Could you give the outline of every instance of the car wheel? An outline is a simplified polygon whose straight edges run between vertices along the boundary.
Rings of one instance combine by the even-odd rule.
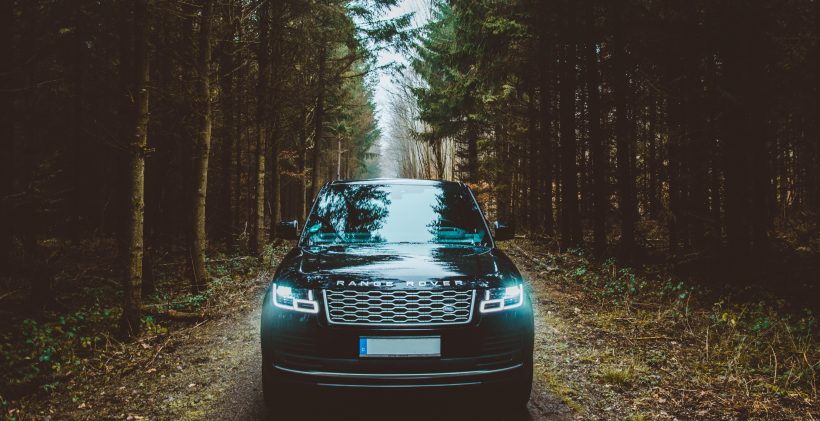
[[[263,363],[262,368],[262,388],[264,403],[269,413],[271,413],[277,405],[276,392],[276,388],[274,384],[273,374],[270,372],[269,365]]]
[[[271,364],[263,364],[262,371],[262,388],[264,401],[268,414],[272,416],[274,413],[278,416],[289,413],[289,402],[291,394],[276,378],[275,374],[270,370]]]
[[[530,357],[525,360],[522,369],[523,371],[521,377],[505,392],[506,407],[512,410],[525,409],[529,401],[532,389],[533,375],[533,361],[531,353]]]

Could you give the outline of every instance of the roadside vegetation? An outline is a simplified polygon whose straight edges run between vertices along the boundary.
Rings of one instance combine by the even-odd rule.
[[[665,263],[646,264],[639,267],[624,265],[613,259],[594,259],[581,249],[559,252],[545,248],[543,242],[520,239],[503,247],[525,268],[541,301],[539,307],[547,329],[562,331],[552,336],[557,343],[548,347],[542,357],[551,362],[542,367],[551,390],[587,419],[610,419],[628,415],[636,419],[746,419],[816,419],[820,413],[817,390],[817,374],[820,369],[820,338],[815,309],[791,305],[774,291],[712,288],[696,279],[679,276]]]
[[[65,411],[84,405],[82,397],[91,394],[101,383],[116,382],[134,370],[151,372],[163,371],[163,357],[168,354],[193,331],[206,322],[247,310],[248,289],[255,291],[266,282],[258,278],[270,272],[288,247],[280,242],[265,246],[262,258],[234,253],[213,253],[206,263],[212,279],[207,290],[192,294],[188,286],[180,282],[189,266],[180,250],[169,250],[159,254],[154,271],[156,292],[145,296],[142,308],[141,333],[133,338],[123,338],[117,322],[121,312],[120,285],[115,281],[117,264],[110,241],[89,241],[73,245],[55,242],[50,245],[55,263],[55,300],[60,309],[34,314],[26,311],[27,300],[24,294],[8,294],[3,297],[3,324],[0,330],[0,370],[3,374],[0,384],[0,418],[29,420],[25,408],[44,409],[37,402],[46,402],[54,396],[69,398],[69,402],[59,401]]]

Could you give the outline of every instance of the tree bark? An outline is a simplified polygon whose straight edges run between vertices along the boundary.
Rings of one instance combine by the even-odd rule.
[[[659,152],[657,136],[660,118],[658,114],[658,99],[650,99],[649,112],[649,132],[647,135],[647,151],[648,169],[647,173],[648,179],[648,193],[647,198],[649,214],[651,218],[656,220],[659,218],[661,205],[660,202],[660,182],[661,174],[659,160]]]
[[[586,66],[589,125],[589,139],[592,165],[592,205],[593,249],[594,253],[600,256],[606,251],[606,230],[605,221],[608,205],[606,181],[606,174],[608,163],[608,156],[605,152],[605,146],[601,127],[600,104],[600,77],[598,60],[597,45],[590,39],[586,46]],[[591,20],[592,14],[590,9],[589,17]]]
[[[467,155],[468,161],[467,165],[468,173],[468,183],[477,183],[479,179],[478,146],[478,123],[469,117],[466,125],[465,134],[468,148]]]
[[[14,40],[13,36],[14,16],[14,2],[10,0],[0,0],[0,57],[6,58],[0,62],[0,151],[3,151],[0,158],[0,274],[11,274],[11,260],[14,242],[13,218],[12,206],[10,197],[14,189],[15,129],[15,115],[13,87],[14,61]]]
[[[271,134],[270,144],[271,166],[270,170],[271,174],[271,220],[270,233],[272,237],[276,237],[276,227],[281,218],[281,180],[279,156],[280,150],[280,138],[282,121],[278,118],[279,112],[278,106],[279,102],[278,96],[279,64],[281,53],[280,41],[281,12],[279,2],[271,1],[272,16],[270,28],[270,56],[271,62],[270,69],[271,75],[269,79],[271,84],[269,100],[271,112],[269,118],[273,120],[274,129]]]
[[[553,175],[554,149],[551,134],[552,113],[551,112],[551,73],[548,66],[551,62],[548,47],[543,39],[541,49],[544,50],[541,63],[540,78],[539,101],[539,130],[541,146],[542,169],[541,173],[543,178],[543,202],[544,214],[542,219],[544,232],[548,235],[554,234],[553,193]]]
[[[321,45],[318,54],[317,88],[316,107],[314,113],[314,141],[312,153],[311,176],[311,199],[317,196],[319,189],[319,171],[321,148],[324,124],[324,111],[326,67],[326,53],[325,46]]]
[[[302,225],[305,223],[306,216],[307,184],[306,166],[307,162],[307,125],[305,112],[303,110],[300,116],[298,132],[299,140],[299,147],[297,160],[299,175],[298,180],[297,203],[297,217]]]
[[[523,212],[529,226],[530,231],[537,232],[541,229],[541,218],[540,217],[542,206],[539,193],[538,184],[541,175],[539,170],[541,165],[540,148],[537,127],[539,116],[537,111],[536,96],[536,92],[534,80],[534,75],[530,75],[528,90],[527,109],[527,120],[528,124],[527,133],[529,152],[526,157],[528,164],[527,188],[529,197],[528,201],[529,203],[528,209],[524,209]]]
[[[560,230],[562,247],[566,249],[578,245],[581,239],[581,230],[579,214],[577,168],[576,158],[577,146],[575,131],[576,127],[575,117],[576,73],[577,52],[574,26],[575,5],[573,1],[568,1],[564,34],[566,38],[561,61],[560,98],[560,136],[561,158],[561,211]]]
[[[725,6],[721,14],[724,25],[721,53],[724,63],[724,75],[722,84],[725,100],[723,104],[723,135],[725,139],[725,214],[727,243],[730,254],[740,259],[735,262],[747,269],[744,261],[753,251],[761,252],[766,248],[769,228],[768,191],[769,170],[766,157],[768,106],[764,64],[767,51],[762,19],[763,11],[760,7],[743,8],[739,11]]]
[[[201,6],[202,10],[200,29],[198,37],[197,82],[197,104],[201,114],[199,121],[199,134],[195,149],[196,153],[194,165],[194,178],[196,185],[196,192],[194,210],[191,260],[193,268],[192,291],[197,293],[207,288],[207,280],[208,274],[205,262],[205,253],[207,245],[206,228],[206,206],[209,158],[210,154],[212,123],[210,88],[211,37],[211,19],[213,11],[213,0],[202,0]]]
[[[256,168],[254,180],[255,192],[253,227],[253,234],[251,238],[251,248],[255,254],[261,255],[266,242],[265,217],[265,197],[266,147],[270,115],[269,110],[270,60],[269,40],[270,30],[270,1],[263,1],[258,10],[259,16],[259,44],[257,54],[259,69],[257,89],[257,117]]]
[[[147,150],[149,114],[148,83],[149,72],[148,51],[148,0],[134,0],[134,41],[133,56],[134,74],[133,89],[134,95],[133,114],[133,128],[132,137],[129,141],[130,165],[130,191],[128,233],[128,262],[127,277],[124,284],[124,302],[120,326],[122,334],[129,336],[136,335],[140,329],[141,287],[143,272],[143,239],[145,154]]]
[[[613,54],[613,92],[616,111],[616,153],[618,176],[619,200],[619,206],[621,221],[621,234],[619,247],[624,255],[629,256],[635,252],[635,237],[634,233],[637,214],[637,203],[634,173],[634,160],[632,156],[629,122],[627,111],[627,72],[625,58],[623,18],[622,16],[624,5],[622,1],[613,7],[615,29],[614,33]]]
[[[234,55],[237,49],[233,41],[237,26],[231,19],[230,12],[224,18],[224,35],[226,47],[222,53],[221,62],[221,77],[219,81],[221,86],[220,99],[222,110],[223,125],[221,133],[221,144],[218,150],[220,163],[219,194],[216,207],[219,211],[220,215],[216,225],[218,238],[228,243],[233,241],[233,220],[232,197],[233,185],[232,181],[233,165],[233,153],[236,131],[234,118],[236,101],[234,95],[234,68],[235,64]]]

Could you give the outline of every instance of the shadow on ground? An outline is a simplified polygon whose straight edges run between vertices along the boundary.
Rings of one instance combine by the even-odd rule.
[[[395,393],[388,397],[380,395],[340,396],[313,396],[309,398],[291,401],[292,408],[280,410],[276,407],[270,412],[266,411],[261,398],[259,399],[260,413],[255,419],[264,420],[298,419],[313,420],[374,420],[492,420],[528,421],[545,418],[541,416],[533,416],[529,407],[515,410],[505,410],[493,407],[492,398],[467,396],[429,397],[420,397],[413,394],[402,395]]]

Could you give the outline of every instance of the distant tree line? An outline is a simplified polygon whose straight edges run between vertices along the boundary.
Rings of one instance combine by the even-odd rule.
[[[432,2],[432,16],[417,46],[413,64],[405,72],[423,80],[410,86],[418,99],[417,116],[423,124],[412,129],[417,142],[432,145],[455,141],[456,178],[464,179],[489,196],[487,208],[496,218],[510,220],[534,234],[556,235],[564,249],[589,243],[598,254],[614,251],[632,257],[652,240],[642,228],[652,221],[671,252],[722,251],[741,259],[766,254],[776,223],[799,217],[816,223],[820,197],[820,2],[808,0],[701,1],[567,0],[445,0]]]
[[[51,239],[78,241],[91,237],[117,237],[124,269],[124,298],[123,331],[133,334],[139,327],[140,295],[152,292],[152,253],[159,248],[182,248],[190,264],[191,289],[196,292],[207,288],[206,253],[211,242],[261,253],[280,218],[303,219],[311,196],[322,183],[338,176],[355,177],[374,173],[374,145],[379,136],[371,90],[374,51],[391,41],[401,42],[408,18],[384,19],[382,15],[395,1],[194,0],[137,0],[91,1],[0,0],[0,200],[0,272],[12,279],[28,279],[35,308],[49,307],[52,299],[48,257],[43,244]]]

